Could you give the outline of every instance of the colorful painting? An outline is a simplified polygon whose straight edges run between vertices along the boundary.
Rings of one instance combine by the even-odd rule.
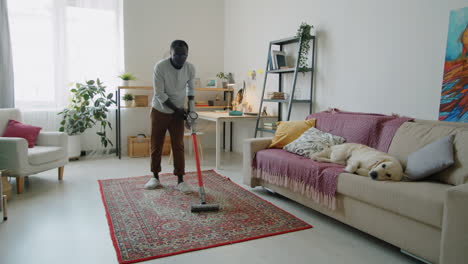
[[[442,87],[440,107],[439,116],[439,120],[458,122],[468,122],[468,35],[468,7],[451,11],[450,15],[446,54],[444,69],[444,75]]]

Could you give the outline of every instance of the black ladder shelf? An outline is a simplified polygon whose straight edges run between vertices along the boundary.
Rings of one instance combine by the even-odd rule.
[[[269,45],[265,75],[261,100],[258,113],[262,112],[263,104],[265,102],[269,102],[278,103],[278,120],[289,121],[293,104],[294,103],[309,103],[309,114],[312,114],[313,94],[314,66],[315,50],[315,36],[312,36],[311,41],[312,41],[311,52],[312,51],[310,68],[306,68],[305,72],[311,72],[310,99],[304,99],[302,100],[294,99],[297,77],[299,70],[299,57],[301,53],[301,43],[302,39],[299,37],[294,37],[271,41]],[[284,69],[270,69],[270,66],[272,58],[271,53],[273,45],[279,45],[279,51],[283,51],[283,45],[297,43],[299,44],[296,62],[294,68]],[[279,80],[278,91],[283,92],[282,82],[283,78],[282,74],[287,74],[292,72],[294,75],[292,84],[291,93],[288,98],[283,100],[273,99],[265,99],[265,93],[268,74],[279,74]],[[258,126],[262,117],[259,113],[257,117],[255,132],[255,138],[257,137],[258,131],[264,132],[275,133],[275,129],[266,129]],[[286,119],[283,120],[282,113],[282,104],[287,104],[288,106]]]

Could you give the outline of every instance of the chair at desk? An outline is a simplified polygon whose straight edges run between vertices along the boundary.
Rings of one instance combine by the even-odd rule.
[[[204,132],[196,132],[197,136],[198,150],[199,148],[200,158],[202,160],[204,160],[204,158],[202,140],[201,136],[204,135]],[[184,142],[188,137],[189,141],[191,141],[191,134],[190,132],[186,132],[185,134],[184,132]],[[168,160],[168,164],[172,164],[173,158],[173,154],[172,149],[171,147],[170,155]],[[192,144],[194,143],[190,142],[190,145],[193,148]]]

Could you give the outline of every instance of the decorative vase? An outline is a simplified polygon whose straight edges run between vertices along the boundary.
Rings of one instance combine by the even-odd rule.
[[[70,136],[69,134],[68,139],[68,155],[69,159],[78,158],[80,157],[81,153],[81,135],[74,135]]]
[[[224,89],[228,88],[228,82],[227,81],[223,81],[222,84],[222,88],[224,88]]]

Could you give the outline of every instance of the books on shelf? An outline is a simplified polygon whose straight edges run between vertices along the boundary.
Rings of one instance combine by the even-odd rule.
[[[264,122],[263,124],[263,128],[268,129],[276,130],[277,128],[276,122]]]
[[[283,92],[268,92],[267,95],[267,99],[284,100],[287,98],[287,94]]]

